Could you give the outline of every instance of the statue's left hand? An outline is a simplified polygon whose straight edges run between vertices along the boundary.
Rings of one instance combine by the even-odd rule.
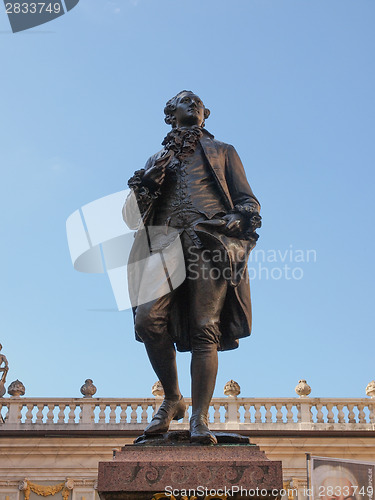
[[[225,231],[225,233],[229,235],[230,236],[238,236],[243,230],[243,218],[241,214],[235,213],[231,214],[228,214],[221,218],[226,222]]]

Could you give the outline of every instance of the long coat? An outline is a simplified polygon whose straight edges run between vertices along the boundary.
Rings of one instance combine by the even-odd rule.
[[[250,289],[247,268],[247,261],[251,250],[255,245],[258,236],[254,231],[261,223],[254,224],[254,217],[260,220],[259,214],[260,206],[248,183],[242,163],[234,147],[215,140],[211,134],[205,130],[200,142],[208,164],[219,189],[218,189],[228,213],[241,213],[247,222],[244,232],[237,238],[227,236],[218,230],[216,224],[199,224],[194,228],[204,245],[212,250],[217,249],[223,250],[229,260],[232,272],[229,281],[225,302],[222,310],[220,323],[221,339],[218,350],[228,350],[238,347],[238,339],[251,335],[251,306]],[[124,206],[123,214],[125,221],[132,230],[139,224],[140,220],[134,220],[134,200],[136,200],[140,211],[142,228],[152,226],[158,199],[161,193],[150,194],[148,189],[142,186],[141,177],[147,169],[152,167],[165,152],[163,150],[148,159],[144,170],[136,172],[137,183],[133,183],[135,197],[129,197]],[[189,328],[189,307],[184,298],[184,282],[175,292],[177,296],[173,303],[169,323],[169,332],[179,351],[190,351]],[[139,230],[136,235],[134,244],[129,259],[130,264],[145,257],[145,230]],[[140,282],[140,276],[129,273],[128,280],[134,292],[137,287],[134,283]],[[136,306],[132,310],[136,315]],[[236,255],[242,255],[239,260]]]

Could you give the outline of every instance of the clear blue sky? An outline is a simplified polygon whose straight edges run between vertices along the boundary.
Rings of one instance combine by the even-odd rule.
[[[12,35],[4,7],[0,5],[0,46],[2,99],[0,103],[1,227],[1,290],[0,341],[10,364],[8,383],[18,378],[25,384],[28,397],[80,396],[79,389],[86,378],[93,378],[99,397],[148,397],[155,378],[142,346],[134,340],[131,312],[118,312],[107,276],[81,273],[73,270],[66,241],[65,222],[69,215],[84,204],[125,188],[128,177],[157,150],[168,129],[163,120],[163,104],[181,89],[190,89],[198,93],[212,112],[205,126],[220,140],[234,145],[242,158],[252,188],[262,204],[263,225],[258,250],[284,252],[289,249],[316,252],[316,262],[290,264],[303,270],[303,279],[265,279],[265,274],[252,280],[253,336],[242,341],[239,350],[220,354],[220,370],[215,395],[221,396],[224,384],[231,378],[240,383],[243,396],[275,397],[292,396],[298,380],[305,377],[312,387],[312,397],[364,397],[366,383],[375,378],[374,357],[374,246],[374,174],[375,4],[373,0],[189,0],[81,0],[75,9],[55,21],[26,32]],[[182,392],[189,396],[189,353],[178,355]],[[262,264],[270,270],[285,265],[279,260]]]

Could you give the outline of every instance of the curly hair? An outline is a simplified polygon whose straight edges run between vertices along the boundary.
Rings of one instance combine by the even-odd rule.
[[[176,126],[175,112],[178,99],[182,96],[180,95],[187,93],[196,96],[194,92],[187,90],[182,90],[177,94],[169,100],[167,102],[164,109],[165,119],[164,117],[165,122],[175,128]],[[204,107],[204,119],[208,118],[210,114],[210,110]],[[201,126],[204,127],[206,122],[204,120]]]
[[[323,486],[323,482],[329,477],[344,478],[348,480],[352,485],[354,487],[359,487],[358,481],[354,474],[348,468],[341,465],[340,466],[328,465],[318,465],[313,471],[314,482],[316,486],[321,487]],[[318,493],[313,496],[318,499],[319,499]],[[354,499],[359,498],[354,495],[351,497]]]

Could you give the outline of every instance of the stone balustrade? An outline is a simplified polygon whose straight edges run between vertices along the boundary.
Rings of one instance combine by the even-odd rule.
[[[275,432],[286,431],[290,432],[309,431],[375,431],[375,400],[366,398],[350,399],[316,398],[249,398],[225,397],[212,399],[210,410],[210,427],[215,431],[258,432]],[[161,402],[162,398],[135,399],[87,398],[33,398],[14,397],[0,399],[0,434],[6,432],[30,431],[59,433],[69,431],[125,431],[139,433],[151,419]],[[186,429],[188,425],[191,401],[186,399],[189,409],[183,421],[173,423],[171,429]]]

